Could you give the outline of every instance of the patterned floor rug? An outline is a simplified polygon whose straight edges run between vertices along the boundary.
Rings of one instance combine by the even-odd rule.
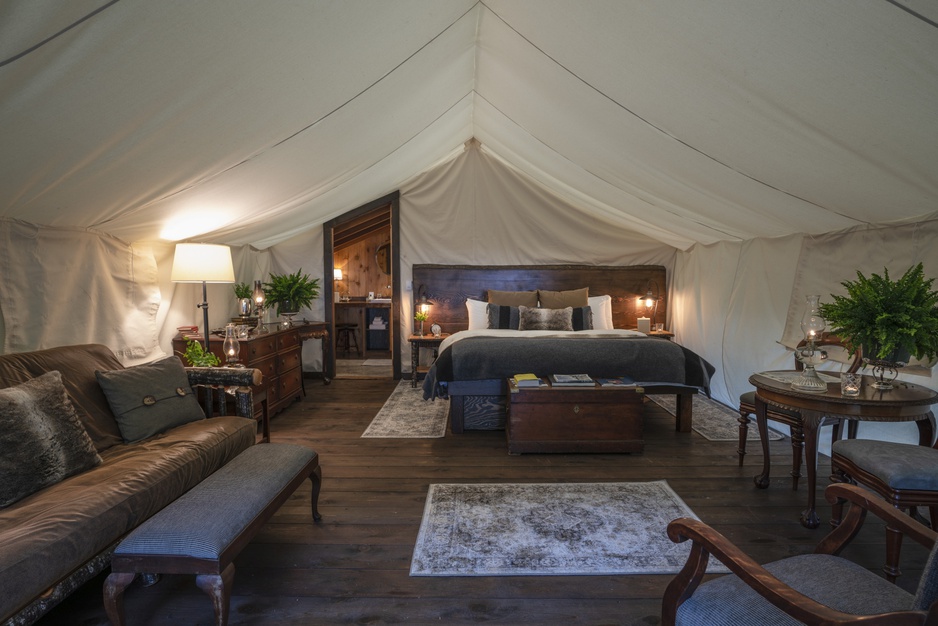
[[[431,484],[409,574],[416,576],[586,575],[645,574],[674,574],[684,565],[691,543],[674,544],[666,535],[667,523],[678,517],[697,517],[664,480],[639,483],[496,484]],[[713,559],[707,572],[726,572],[725,568]]]
[[[440,438],[445,436],[449,405],[449,401],[438,399],[431,401],[424,401],[422,387],[412,387],[410,381],[401,380],[384,405],[361,436],[365,438]]]
[[[693,430],[708,440],[713,441],[738,441],[739,433],[738,411],[729,408],[704,396],[696,395],[693,398]],[[672,395],[649,395],[648,398],[669,412],[674,416],[676,409],[676,397]],[[759,432],[753,416],[747,435],[747,440],[759,440]],[[769,440],[780,440],[785,436],[769,428]]]

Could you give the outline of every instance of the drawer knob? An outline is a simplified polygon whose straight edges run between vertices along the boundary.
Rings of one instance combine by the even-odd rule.
[[[578,414],[580,410],[580,409],[579,405],[574,405],[574,409],[573,410],[575,414]]]

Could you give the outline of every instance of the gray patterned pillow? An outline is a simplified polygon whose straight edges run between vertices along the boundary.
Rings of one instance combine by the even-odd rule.
[[[488,304],[487,309],[488,323],[487,327],[491,329],[505,329],[518,330],[520,322],[519,306],[508,306],[492,304]]]
[[[524,306],[519,306],[519,330],[544,330],[573,331],[572,316],[573,318],[573,308],[569,307],[557,309],[532,308]]]
[[[59,371],[52,371],[17,386],[0,390],[0,477],[0,508],[5,507],[43,488],[59,482],[67,477],[91,468],[102,463],[92,441],[79,420],[75,407],[68,397]]]

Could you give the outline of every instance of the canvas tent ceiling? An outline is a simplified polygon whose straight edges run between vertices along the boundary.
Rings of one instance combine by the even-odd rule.
[[[287,2],[215,1],[164,3],[93,0],[16,0],[0,5],[0,204],[3,216],[45,225],[91,227],[130,241],[187,238],[267,247],[404,185],[411,177],[456,154],[475,136],[488,153],[528,175],[587,215],[600,216],[681,250],[698,243],[834,231],[859,224],[921,219],[938,208],[938,27],[938,10],[932,2],[872,0],[838,3],[790,0],[697,2],[400,0]]]
[[[930,276],[938,272],[938,9],[932,0],[711,0],[311,0],[156,2],[136,0],[10,0],[0,3],[0,244],[0,322],[6,351],[97,340],[116,348],[125,361],[146,360],[167,347],[177,325],[193,322],[197,294],[169,282],[172,240],[231,243],[239,280],[263,278],[270,270],[322,272],[322,222],[400,189],[402,275],[406,281],[412,263],[662,263],[670,269],[671,324],[681,342],[718,365],[714,396],[732,405],[753,370],[792,365],[779,340],[792,344],[804,293],[832,293],[854,270],[899,272],[921,260]],[[210,285],[213,325],[225,321],[230,288]],[[410,303],[404,294],[401,333],[408,333]],[[323,303],[317,300],[311,315],[321,318]]]

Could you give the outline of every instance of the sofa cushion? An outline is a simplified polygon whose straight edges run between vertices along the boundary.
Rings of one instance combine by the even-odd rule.
[[[81,423],[63,385],[59,371],[53,371],[17,386],[0,390],[0,465],[0,508],[5,507],[43,488],[56,483],[67,477],[98,465],[101,461],[93,443]]]
[[[256,422],[245,418],[225,416],[191,422],[139,443],[114,446],[101,453],[103,463],[92,469],[73,476],[23,499],[0,511],[0,588],[0,622],[39,595],[211,474],[254,443],[256,435]]]
[[[122,364],[108,347],[100,344],[87,344],[52,348],[38,351],[0,355],[0,388],[13,386],[38,377],[50,371],[60,371],[65,388],[78,416],[99,452],[122,443],[121,434],[102,390],[95,377],[95,370],[112,370],[122,368]]]
[[[135,442],[182,424],[205,418],[204,413],[191,387],[184,367],[178,358],[171,356],[149,364],[111,371],[96,371],[95,375],[105,394],[125,442]]]

